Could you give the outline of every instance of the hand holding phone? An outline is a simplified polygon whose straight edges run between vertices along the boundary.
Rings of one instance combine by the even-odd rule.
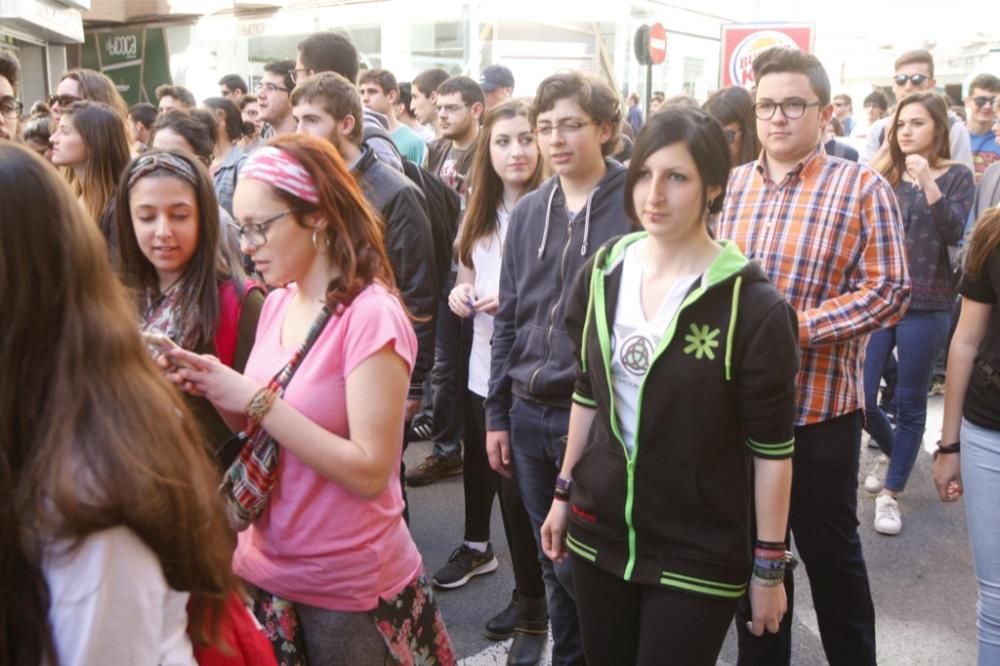
[[[176,361],[168,355],[170,352],[181,347],[169,337],[159,333],[143,331],[141,335],[146,345],[155,352],[154,358],[162,357],[166,357],[169,362],[172,366],[193,369],[190,364]]]

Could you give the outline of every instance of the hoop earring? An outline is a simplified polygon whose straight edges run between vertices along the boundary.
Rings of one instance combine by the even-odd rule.
[[[313,232],[311,237],[313,245],[317,252],[322,254],[327,252],[330,246],[330,240],[328,235],[324,234],[325,243],[321,248],[318,240],[318,234],[322,231],[318,228],[315,228]]]

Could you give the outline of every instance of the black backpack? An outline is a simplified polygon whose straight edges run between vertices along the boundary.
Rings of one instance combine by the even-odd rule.
[[[461,200],[459,194],[445,184],[443,180],[423,167],[402,157],[403,172],[423,193],[422,201],[432,229],[437,282],[443,287],[448,284],[452,264],[453,248],[461,215]],[[363,127],[363,137],[365,141],[374,136],[385,138],[391,141],[390,135],[383,128]]]

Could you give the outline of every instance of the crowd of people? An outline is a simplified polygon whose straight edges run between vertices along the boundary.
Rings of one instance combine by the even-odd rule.
[[[977,578],[979,664],[1000,663],[1000,610],[996,499],[1000,483],[1000,147],[994,134],[1000,79],[985,73],[972,79],[963,108],[937,93],[931,53],[908,51],[894,63],[893,100],[873,89],[859,119],[816,57],[783,47],[765,51],[753,63],[755,87],[718,89],[705,102],[655,93],[645,116],[635,93],[625,103],[605,81],[572,70],[545,77],[532,99],[513,98],[514,72],[493,64],[476,79],[432,68],[403,83],[383,68],[360,70],[358,53],[346,36],[324,31],[308,36],[288,59],[269,62],[253,90],[239,74],[221,78],[218,96],[199,101],[181,85],[161,84],[155,102],[128,107],[106,75],[82,68],[64,73],[52,97],[25,110],[17,61],[0,51],[0,307],[0,363],[9,387],[0,392],[0,497],[9,508],[0,521],[0,664],[455,664],[456,655],[434,596],[499,569],[490,519],[497,497],[515,585],[508,605],[480,621],[492,640],[512,638],[507,664],[538,664],[551,631],[553,664],[714,664],[735,617],[741,664],[790,664],[795,566],[800,559],[809,581],[825,656],[832,665],[876,664],[876,618],[856,517],[863,430],[881,455],[862,483],[875,504],[874,531],[891,536],[902,531],[901,497],[919,455],[933,380],[947,368],[943,427],[932,467],[941,501],[964,500]],[[446,562],[425,563],[408,529],[411,489],[462,474],[463,537]],[[415,440],[431,440],[431,454],[408,470],[401,454]]]

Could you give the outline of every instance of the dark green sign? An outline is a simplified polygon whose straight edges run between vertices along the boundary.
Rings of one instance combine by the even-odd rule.
[[[81,63],[83,67],[101,71],[112,80],[129,106],[141,102],[155,102],[155,90],[160,84],[173,82],[170,74],[163,28],[149,28],[112,31],[94,31],[85,34],[85,41],[81,49]]]

